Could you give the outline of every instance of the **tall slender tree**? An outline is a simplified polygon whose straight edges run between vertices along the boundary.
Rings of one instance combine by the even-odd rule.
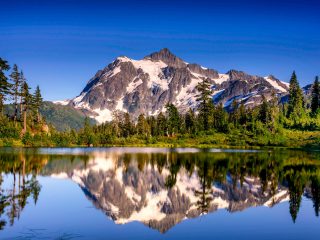
[[[12,70],[12,73],[10,74],[10,78],[12,82],[12,92],[14,103],[14,121],[18,120],[17,119],[18,111],[18,98],[20,95],[21,81],[22,83],[20,73],[17,65],[15,63]]]
[[[294,71],[292,75],[290,80],[289,93],[289,99],[288,110],[287,112],[288,116],[292,118],[296,121],[301,117],[304,111],[304,107],[303,109],[304,104],[304,100],[302,90],[299,85],[295,71]]]
[[[259,107],[259,113],[258,118],[262,123],[266,124],[270,123],[271,119],[271,112],[269,104],[265,96],[263,94],[262,96],[262,102],[260,106]]]
[[[137,125],[137,133],[142,136],[144,136],[142,135],[148,136],[149,134],[150,133],[148,124],[144,115],[145,114],[140,114],[138,118]]]
[[[22,94],[23,90],[23,86],[26,81],[23,71],[21,71],[20,74],[21,85],[20,90],[20,115],[22,120],[23,105],[23,98]]]
[[[157,135],[164,136],[166,133],[167,126],[166,122],[166,118],[162,112],[161,111],[158,115],[156,120],[157,124]]]
[[[188,112],[185,115],[185,126],[187,133],[192,134],[190,133],[195,133],[195,127],[196,123],[194,111],[190,108]]]
[[[168,133],[166,134],[173,136],[177,133],[180,127],[180,118],[179,113],[177,109],[174,104],[170,103],[169,102],[166,106],[167,113],[168,119],[167,123],[168,129],[167,127]]]
[[[209,129],[209,125],[210,107],[211,107],[210,104],[212,105],[211,94],[212,93],[208,79],[203,79],[201,83],[200,81],[196,87],[199,93],[197,96],[197,97],[196,101],[199,102],[199,116],[201,120],[202,118],[203,128],[204,130],[208,130]]]
[[[23,114],[23,133],[26,133],[27,129],[27,114],[31,104],[32,104],[32,96],[29,91],[30,89],[27,83],[28,82],[24,82],[22,88],[22,92],[21,97],[22,95]]]
[[[41,87],[37,86],[33,96],[33,106],[36,116],[37,122],[39,123],[41,121],[40,108],[41,107],[43,103],[43,99],[41,93],[40,88]]]
[[[122,127],[122,135],[125,137],[127,137],[131,135],[132,133],[132,128],[133,128],[130,117],[129,113],[125,113],[124,116]]]
[[[314,115],[320,107],[320,86],[318,76],[316,76],[314,83],[312,87],[312,93],[311,106],[311,110]]]
[[[7,61],[0,58],[0,110],[1,114],[3,111],[4,101],[5,101],[7,96],[10,92],[10,88],[11,86],[4,72],[9,70],[10,68]]]

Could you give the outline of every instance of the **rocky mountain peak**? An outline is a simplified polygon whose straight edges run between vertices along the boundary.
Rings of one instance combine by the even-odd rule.
[[[225,74],[220,73],[216,70],[207,68],[195,63],[191,64],[186,63],[180,58],[171,53],[169,49],[165,48],[139,60],[135,60],[125,56],[121,56],[104,68],[96,73],[89,81],[83,90],[80,95],[68,101],[62,101],[64,105],[69,105],[83,112],[90,117],[101,123],[112,120],[113,113],[117,111],[129,113],[134,120],[141,114],[148,116],[155,116],[165,110],[165,105],[169,102],[175,104],[180,112],[184,112],[191,108],[196,109],[198,105],[196,100],[198,92],[196,87],[198,83],[206,79],[211,84],[212,94],[212,101],[216,104],[222,104],[228,111],[228,108],[234,100],[250,108],[260,104],[262,95],[270,99],[274,91],[281,97],[288,94],[288,83],[284,83],[272,76],[266,77],[251,75],[241,71],[231,70]]]
[[[169,66],[172,67],[181,68],[186,67],[187,64],[180,58],[175,55],[167,48],[164,48],[157,52],[155,52],[145,57],[144,59],[150,59],[153,61],[161,61],[165,63]]]

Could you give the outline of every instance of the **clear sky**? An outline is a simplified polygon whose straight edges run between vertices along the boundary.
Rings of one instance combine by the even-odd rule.
[[[95,73],[121,54],[135,59],[139,59],[150,53],[165,47],[188,62],[195,62],[222,72],[235,69],[263,76],[272,74],[284,81],[288,81],[293,70],[296,70],[298,78],[302,86],[313,81],[315,75],[320,75],[320,0],[281,0],[275,1],[253,0],[240,1],[232,0],[216,1],[190,0],[180,1],[169,0],[130,1],[126,0],[100,1],[67,0],[37,1],[0,0],[0,56],[11,64],[15,63],[22,68],[32,88],[39,84],[46,100],[55,100],[76,97],[84,87],[86,83]]]

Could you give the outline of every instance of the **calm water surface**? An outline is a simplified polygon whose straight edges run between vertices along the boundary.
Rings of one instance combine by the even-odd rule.
[[[183,239],[199,239],[203,238],[220,239],[320,239],[320,158],[319,154],[293,151],[270,152],[248,151],[227,151],[216,149],[206,150],[188,149],[118,148],[99,148],[23,149],[1,148],[0,153],[0,239]]]

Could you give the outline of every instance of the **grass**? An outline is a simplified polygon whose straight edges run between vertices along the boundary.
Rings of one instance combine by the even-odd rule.
[[[192,135],[179,135],[172,137],[151,137],[131,136],[127,138],[114,138],[110,143],[102,145],[93,145],[96,146],[121,146],[144,147],[185,147],[208,148],[227,148],[250,149],[275,148],[292,148],[320,150],[320,131],[310,131],[288,130],[286,129],[281,131],[281,133],[260,135],[256,136],[248,133],[235,132],[231,134],[217,133],[213,133],[208,135],[202,134],[196,136]],[[24,146],[37,147],[76,147],[82,145],[67,144],[62,146],[58,145],[47,139],[43,141],[31,141],[26,145],[20,140],[6,138],[4,139],[0,139],[0,146],[5,147],[20,147]]]

